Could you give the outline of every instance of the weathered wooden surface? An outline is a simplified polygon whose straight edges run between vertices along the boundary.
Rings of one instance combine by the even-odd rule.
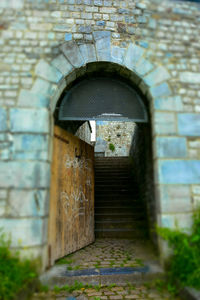
[[[51,178],[50,212],[49,223],[49,264],[52,265],[54,261],[87,245],[94,241],[94,152],[93,147],[55,125],[54,135],[52,173]]]

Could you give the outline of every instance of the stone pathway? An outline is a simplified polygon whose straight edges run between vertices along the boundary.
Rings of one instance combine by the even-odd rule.
[[[76,252],[73,254],[69,255],[57,262],[59,264],[66,264],[68,270],[81,270],[91,268],[121,267],[139,267],[144,265],[145,261],[153,261],[157,260],[152,248],[149,243],[144,241],[139,240],[103,239],[97,239],[93,244]]]
[[[54,293],[54,292],[35,294],[32,300],[40,300],[44,299],[53,300],[83,300],[89,299],[94,300],[108,300],[106,299],[115,300],[131,299],[146,300],[174,300],[172,299],[180,300],[180,298],[175,298],[170,294],[166,291],[159,292],[155,287],[148,286],[144,285],[139,286],[127,285],[128,286],[102,287],[97,289],[93,288],[84,289],[84,288],[71,292],[73,293],[66,292]]]
[[[93,244],[63,258],[56,263],[65,266],[66,264],[66,270],[86,270],[94,268],[97,269],[127,267],[140,267],[144,266],[146,262],[150,262],[157,261],[158,259],[150,244],[147,241],[137,240],[105,239],[97,239]],[[81,300],[90,299],[95,300],[108,299],[112,300],[129,299],[139,299],[172,300],[172,299],[181,300],[178,298],[174,298],[166,291],[157,291],[155,280],[151,283],[139,284],[126,283],[125,285],[116,285],[114,281],[113,284],[99,286],[101,285],[93,286],[84,286],[79,282],[73,287],[66,286],[61,289],[57,288],[57,292],[51,291],[44,293],[35,294],[31,300],[40,300],[44,299],[53,300],[74,300],[76,299]],[[52,291],[55,287],[51,287]]]

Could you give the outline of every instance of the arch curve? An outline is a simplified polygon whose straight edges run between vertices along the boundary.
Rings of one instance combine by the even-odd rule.
[[[84,43],[80,44],[75,41],[70,41],[63,43],[60,47],[60,54],[50,62],[48,62],[42,59],[38,62],[35,68],[35,77],[36,79],[31,90],[21,90],[19,97],[19,106],[23,101],[23,106],[25,106],[23,99],[28,97],[32,99],[32,106],[42,106],[50,109],[53,114],[58,100],[67,86],[69,86],[78,78],[87,73],[95,72],[95,63],[104,62],[109,63],[112,69],[113,63],[115,66],[115,70],[121,75],[129,79],[131,83],[138,87],[141,93],[150,100],[157,97],[163,97],[167,96],[171,93],[169,85],[167,81],[170,77],[170,75],[163,65],[157,66],[148,59],[148,50],[131,42],[128,45],[126,49],[119,46],[112,46],[109,32],[93,32],[94,41],[90,43]],[[107,70],[109,72],[109,66]]]

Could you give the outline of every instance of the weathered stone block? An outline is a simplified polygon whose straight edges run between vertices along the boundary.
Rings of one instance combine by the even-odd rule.
[[[150,88],[151,95],[155,98],[166,96],[170,95],[171,93],[171,91],[168,84],[165,82],[163,83],[160,84],[160,85],[153,87]]]
[[[135,45],[132,43],[131,42],[127,50],[124,60],[124,65],[131,70],[135,70],[134,69],[139,60],[142,56],[144,54],[145,50],[143,47],[138,47],[140,46]]]
[[[116,63],[121,64],[122,64],[125,53],[125,48],[117,47],[119,46],[112,46],[111,49],[111,60]]]
[[[153,69],[154,66],[147,60],[143,59],[141,59],[137,65],[135,67],[136,72],[141,76],[142,76],[149,72]]]
[[[0,108],[0,132],[2,131],[6,131],[7,129],[7,113],[6,109],[2,108]]]
[[[53,66],[49,64],[44,60],[40,60],[36,66],[35,71],[36,75],[37,75],[42,78],[48,81],[55,83],[57,83],[62,79],[63,75],[58,69]]]
[[[163,227],[166,227],[172,229],[177,229],[177,228],[184,232],[189,233],[190,233],[192,227],[193,221],[192,216],[194,215],[191,213],[187,213],[181,214],[167,214],[161,215],[161,224],[159,224]]]
[[[28,107],[48,107],[49,105],[49,98],[46,97],[41,94],[42,93],[37,94],[33,93],[28,90],[21,90],[20,93],[18,100],[18,104],[19,106]]]
[[[80,50],[80,51],[85,62],[86,63],[90,62],[94,62],[98,59],[96,59],[96,55],[95,48],[93,44],[83,44],[79,46]]]
[[[180,81],[184,83],[199,84],[200,82],[200,73],[188,72],[180,72]]]
[[[154,119],[154,130],[156,134],[165,134],[172,135],[176,134],[176,119],[174,114],[173,113],[155,112]]]
[[[25,159],[38,160],[47,160],[48,158],[49,143],[49,139],[47,135],[31,134],[15,134],[13,137],[12,154],[12,158],[15,159],[20,159],[27,160]]]
[[[167,214],[174,213],[178,213],[191,212],[193,208],[192,205],[190,190],[190,186],[188,185],[159,185],[158,187],[160,196],[159,199],[160,213]]]
[[[97,57],[99,61],[110,61],[111,55],[111,33],[108,31],[96,31],[92,33],[95,41],[95,45],[97,54]]]
[[[40,218],[34,219],[28,218],[30,219],[5,219],[1,218],[0,221],[0,226],[7,235],[11,234],[11,246],[15,247],[34,246],[43,244],[44,238],[44,225],[45,221],[44,220]]]
[[[0,164],[1,171],[0,174],[0,188],[8,188],[6,187],[14,188],[12,187],[19,188],[47,188],[49,187],[50,169],[49,163],[45,162],[23,161],[2,161]]]
[[[194,185],[192,188],[193,195],[194,194],[196,194],[200,195],[200,185]]]
[[[68,61],[64,55],[61,54],[55,58],[51,63],[54,67],[58,69],[64,76],[66,76],[70,73],[71,73],[74,68],[73,67]]]
[[[200,136],[200,118],[199,114],[188,113],[184,113],[182,114],[178,114],[178,131],[181,135],[192,136]]]
[[[167,157],[165,158],[172,157],[186,157],[187,155],[187,145],[186,138],[176,137],[157,137],[156,140],[156,156],[159,157]]]
[[[50,97],[54,94],[57,87],[56,84],[51,84],[53,83],[47,82],[47,81],[40,78],[37,78],[31,90],[32,93],[37,95],[40,94],[44,96],[45,98],[49,98]]]
[[[15,9],[22,9],[24,5],[24,0],[1,0],[0,3],[0,8],[6,8],[6,9],[10,8]]]
[[[164,67],[160,66],[158,68],[154,70],[150,73],[144,77],[144,79],[145,83],[149,85],[150,86],[156,85],[164,81],[165,81],[170,78],[170,74],[168,72]]]
[[[183,104],[180,96],[176,96],[174,97],[158,98],[154,100],[154,105],[155,109],[160,110],[178,111],[183,111]]]
[[[12,108],[14,109],[10,109],[10,121],[11,131],[14,132],[27,132],[48,133],[49,131],[49,112],[48,110],[44,108],[38,109]]]
[[[200,182],[200,160],[163,160],[165,161],[160,160],[159,162],[158,160],[158,173],[159,171],[158,181],[159,183],[168,184],[199,184]]]
[[[69,42],[64,43],[60,48],[64,55],[66,56],[68,60],[74,67],[78,68],[84,65],[84,61],[80,52],[78,45],[73,41],[69,41]]]
[[[48,214],[48,207],[49,209],[48,203],[49,199],[48,198],[49,194],[47,190],[20,190],[16,189],[10,191],[8,203],[9,203],[8,208],[8,215],[14,217],[30,217],[47,216]]]

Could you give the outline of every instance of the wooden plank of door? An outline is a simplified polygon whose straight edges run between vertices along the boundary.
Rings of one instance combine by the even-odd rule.
[[[49,265],[53,265],[54,261],[87,245],[94,241],[94,151],[93,147],[57,126],[55,126],[54,130],[53,153],[53,157],[51,179],[50,206],[49,223]]]

